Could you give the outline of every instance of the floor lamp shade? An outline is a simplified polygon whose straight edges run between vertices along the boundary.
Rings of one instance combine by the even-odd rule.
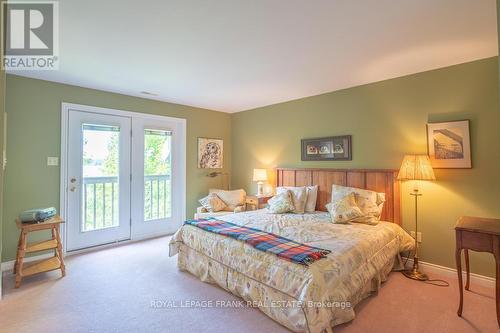
[[[398,176],[398,180],[436,180],[431,163],[429,157],[426,155],[406,155],[403,160]]]

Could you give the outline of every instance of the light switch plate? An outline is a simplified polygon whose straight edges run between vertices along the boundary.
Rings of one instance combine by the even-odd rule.
[[[421,232],[418,232],[417,235],[417,242],[420,243],[422,242],[422,236]],[[411,231],[410,234],[412,238],[415,238],[415,231]]]
[[[50,166],[58,166],[59,162],[59,158],[57,157],[48,157],[47,160],[47,165]]]

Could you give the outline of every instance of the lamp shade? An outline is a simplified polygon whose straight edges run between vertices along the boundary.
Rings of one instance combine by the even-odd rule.
[[[263,181],[267,181],[267,170],[265,169],[253,169],[253,181],[259,181],[257,182]]]
[[[426,155],[406,155],[403,160],[398,176],[398,180],[436,180],[431,163],[429,157]]]

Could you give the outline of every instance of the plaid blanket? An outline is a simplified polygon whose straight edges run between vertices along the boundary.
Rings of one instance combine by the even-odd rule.
[[[257,249],[265,252],[272,253],[283,259],[296,263],[304,265],[309,265],[318,260],[327,256],[331,251],[302,244],[280,236],[257,229],[241,226],[212,218],[206,218],[208,219],[187,220],[184,224],[195,226],[206,231],[226,236],[245,242]]]

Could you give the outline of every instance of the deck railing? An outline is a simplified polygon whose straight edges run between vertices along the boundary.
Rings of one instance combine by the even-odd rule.
[[[83,177],[83,220],[82,231],[91,231],[120,225],[119,224],[118,216],[119,198],[118,194],[119,190],[118,177]]]
[[[171,184],[170,175],[151,175],[144,177],[144,220],[155,220],[170,217],[171,213]]]
[[[83,177],[83,218],[82,231],[90,231],[119,226],[119,188],[118,177]],[[152,175],[144,177],[144,220],[152,220],[165,218],[170,216],[171,185],[170,175]]]

